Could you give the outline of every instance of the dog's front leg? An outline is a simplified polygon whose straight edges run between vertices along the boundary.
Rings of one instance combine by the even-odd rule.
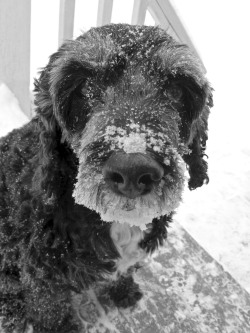
[[[143,294],[140,289],[138,284],[134,282],[134,280],[132,274],[128,274],[126,275],[122,275],[115,281],[113,281],[108,293],[110,298],[114,303],[117,307],[125,308],[133,306],[142,298]]]

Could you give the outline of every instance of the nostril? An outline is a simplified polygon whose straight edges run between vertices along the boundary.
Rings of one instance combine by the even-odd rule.
[[[102,171],[105,182],[109,189],[118,195],[122,195],[127,197],[131,199],[148,194],[153,190],[154,186],[158,185],[164,175],[164,171],[163,167],[147,155],[139,154],[135,153],[127,154],[118,152],[111,155],[104,166]]]
[[[148,186],[152,184],[153,182],[153,180],[151,174],[145,174],[143,175],[139,178],[138,182],[139,186],[141,184]]]
[[[116,172],[112,172],[111,174],[110,172],[109,178],[110,180],[116,183],[124,183],[124,179],[123,179],[122,175]]]

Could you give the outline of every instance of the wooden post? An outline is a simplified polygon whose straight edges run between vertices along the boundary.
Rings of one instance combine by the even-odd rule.
[[[109,24],[111,21],[112,12],[113,4],[113,0],[99,0],[98,6],[97,21],[97,26],[101,26],[107,24]]]
[[[148,5],[148,0],[134,0],[134,3],[132,17],[131,24],[136,25],[134,24],[143,25],[145,21],[146,13]]]
[[[0,0],[0,81],[7,85],[8,87],[14,94],[18,100],[21,108],[26,115],[31,116],[30,97],[29,87],[30,81],[30,32],[31,10],[31,0]]]
[[[60,0],[60,4],[59,23],[59,30],[58,41],[59,47],[63,42],[63,41],[68,39],[72,39],[73,35],[74,27],[74,18],[75,4],[75,0]]]
[[[152,16],[157,19],[161,27],[166,30],[173,31],[175,37],[180,41],[188,45],[200,60],[200,61],[205,71],[205,67],[194,45],[176,12],[169,0],[149,0],[149,9]]]

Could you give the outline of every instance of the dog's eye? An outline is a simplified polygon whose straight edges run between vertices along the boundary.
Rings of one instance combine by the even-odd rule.
[[[83,85],[84,84],[80,85],[75,89],[75,93],[77,97],[82,98],[86,96],[88,92],[88,90],[85,84]]]
[[[82,99],[93,99],[95,97],[96,93],[96,92],[93,88],[93,87],[88,84],[84,84],[78,87],[77,88],[75,92],[78,97]]]
[[[86,96],[88,94],[88,90],[84,85],[82,88],[81,86],[80,92],[82,96]]]
[[[177,86],[178,85],[175,85],[168,87],[166,92],[169,98],[177,102],[180,101],[183,95],[183,91],[182,91],[181,87]]]

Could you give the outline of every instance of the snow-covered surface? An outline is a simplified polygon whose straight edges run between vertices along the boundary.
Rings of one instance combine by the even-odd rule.
[[[208,160],[210,181],[208,185],[191,192],[186,191],[183,203],[176,218],[212,256],[216,259],[250,292],[250,145],[250,133],[249,128],[250,114],[248,96],[249,96],[250,56],[249,38],[250,24],[249,17],[250,3],[244,0],[234,1],[223,1],[211,0],[206,2],[198,0],[173,0],[172,2],[199,52],[207,70],[207,75],[214,89],[214,104],[209,121]]]
[[[138,270],[134,275],[144,295],[135,308],[125,309],[117,309],[107,295],[107,285],[97,287],[93,290],[85,291],[81,294],[72,294],[73,305],[85,331],[93,333],[97,333],[109,331],[113,333],[143,333],[147,332],[166,333],[246,333],[250,331],[250,319],[249,315],[250,303],[250,296],[230,275],[225,273],[222,267],[199,246],[177,222],[168,239],[167,245],[147,260],[143,268]]]
[[[179,207],[177,215],[175,217],[190,234],[219,262],[250,292],[250,184],[250,149],[249,144],[238,137],[222,129],[225,124],[223,118],[220,122],[216,115],[217,107],[215,106],[210,121],[209,142],[207,151],[208,157],[210,183],[201,188],[191,192],[186,188],[183,198],[183,204]],[[233,127],[227,119],[226,124]]]
[[[1,83],[0,84],[0,136],[4,136],[14,128],[19,127],[24,124],[28,122],[28,118],[25,115],[21,110],[17,100],[13,94],[5,84]]]

